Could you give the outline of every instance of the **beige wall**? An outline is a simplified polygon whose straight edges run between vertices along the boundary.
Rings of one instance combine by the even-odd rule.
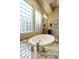
[[[54,14],[49,15],[48,24],[48,29],[52,29],[55,36],[58,37],[59,37],[59,28],[58,23],[56,26],[55,21],[58,21],[59,19],[59,7],[56,7],[53,13]],[[52,23],[52,27],[50,27],[50,23]]]
[[[59,20],[59,7],[56,7],[54,11],[53,10],[53,15],[52,13],[48,16],[48,20],[46,21],[47,20],[43,19],[43,24],[46,24],[46,26],[49,27],[47,28],[52,30],[54,35],[57,37],[59,37],[59,29],[58,24],[56,28],[55,25],[56,24],[54,24],[56,20]],[[50,27],[50,23],[52,23],[52,27]],[[47,21],[48,21],[48,22],[47,23]]]
[[[42,28],[48,28],[47,22],[48,20],[44,18],[43,19],[42,23],[43,22],[42,24],[44,25],[45,23],[45,27]]]

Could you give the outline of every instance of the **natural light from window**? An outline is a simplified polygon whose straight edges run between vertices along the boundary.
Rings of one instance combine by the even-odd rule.
[[[27,3],[23,0],[21,0],[21,4],[20,2],[21,6],[20,9],[21,7],[21,13],[20,18],[21,16],[20,21],[20,32],[22,33],[33,32],[33,31],[37,32],[41,31],[41,25],[42,21],[41,23],[42,19],[42,14],[36,10],[31,6],[29,6],[31,5]],[[32,29],[35,28],[35,30]],[[34,23],[32,22],[35,21]],[[33,26],[34,24],[34,28]],[[35,12],[34,13],[34,11],[35,11]],[[35,17],[34,18],[34,16],[35,16]]]

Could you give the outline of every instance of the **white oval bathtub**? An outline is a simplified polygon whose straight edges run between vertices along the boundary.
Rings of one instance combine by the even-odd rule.
[[[33,45],[36,45],[37,42],[39,42],[39,45],[42,46],[48,45],[52,43],[52,41],[53,43],[55,39],[53,35],[45,34],[39,34],[41,35],[37,35],[31,38],[30,38],[28,42]]]

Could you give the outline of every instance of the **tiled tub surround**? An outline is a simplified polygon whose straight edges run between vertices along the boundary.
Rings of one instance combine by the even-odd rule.
[[[20,44],[20,59],[53,59],[59,59],[59,44],[57,43],[53,43],[48,46],[45,47],[46,52],[39,52],[37,53],[37,57],[36,58],[34,57],[34,53],[35,52],[31,51],[31,46],[28,42],[27,44],[25,39],[24,41],[21,41]]]

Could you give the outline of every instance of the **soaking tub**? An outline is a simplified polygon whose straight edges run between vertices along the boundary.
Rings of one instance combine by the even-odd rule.
[[[47,34],[42,34],[38,35],[31,37],[28,41],[32,46],[31,50],[34,51],[34,58],[36,59],[37,57],[37,52],[39,51],[39,47],[43,47],[42,48],[44,49],[41,51],[45,51],[45,46],[50,44],[54,42],[55,39],[54,36]],[[39,43],[39,46],[38,45],[37,43]]]
[[[39,34],[41,35],[37,35],[30,38],[28,42],[33,45],[36,45],[37,42],[39,42],[39,46],[43,46],[48,45],[54,42],[55,39],[53,35],[45,34]]]

